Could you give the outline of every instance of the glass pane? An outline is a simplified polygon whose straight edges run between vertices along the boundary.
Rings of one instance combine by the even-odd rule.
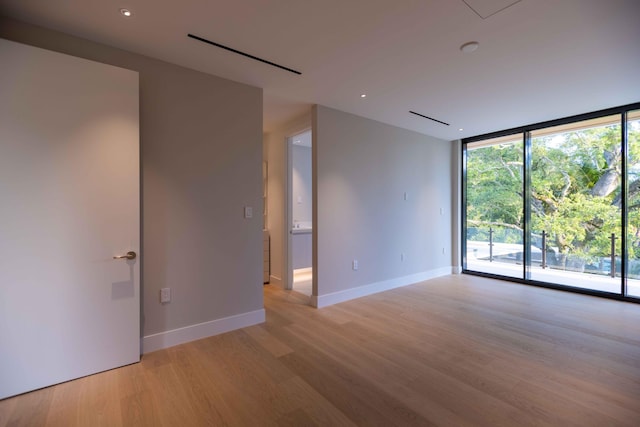
[[[628,164],[627,165],[628,186],[627,219],[628,223],[627,228],[627,266],[628,270],[627,291],[627,295],[636,297],[640,297],[640,109],[639,111],[629,112],[627,118]]]
[[[523,278],[523,201],[522,197],[523,179],[523,138],[521,134],[467,144],[466,159],[467,163],[466,208],[466,269],[512,277]]]
[[[621,200],[621,115],[615,115],[535,131],[531,133],[531,240],[536,252],[532,247],[531,279],[539,281],[620,294],[621,286],[620,272]]]

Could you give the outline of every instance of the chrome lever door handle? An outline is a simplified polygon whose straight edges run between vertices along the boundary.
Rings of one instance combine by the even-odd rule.
[[[128,251],[126,255],[115,256],[112,258],[117,259],[124,259],[131,260],[135,259],[137,255],[136,252],[132,251]]]

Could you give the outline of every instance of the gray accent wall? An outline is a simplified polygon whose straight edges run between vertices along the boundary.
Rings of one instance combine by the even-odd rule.
[[[322,296],[376,283],[452,267],[452,147],[450,142],[378,122],[322,106],[313,108],[313,141],[316,196],[314,203],[314,226],[316,233],[314,252],[314,295]],[[359,266],[357,272],[352,269],[352,260],[358,260]]]
[[[459,274],[462,270],[461,224],[462,218],[461,210],[462,192],[462,159],[461,140],[456,140],[451,142],[452,154],[451,152],[452,183],[451,191],[453,196],[452,199],[452,224],[451,228],[452,248],[452,264],[454,268],[454,273]]]
[[[142,319],[144,336],[263,309],[262,273],[262,90],[72,36],[0,17],[0,37],[23,43],[137,71],[140,79],[140,117],[142,196]],[[164,305],[159,304],[159,290],[165,287],[172,288],[172,302]],[[253,207],[253,219],[244,219],[243,206]]]

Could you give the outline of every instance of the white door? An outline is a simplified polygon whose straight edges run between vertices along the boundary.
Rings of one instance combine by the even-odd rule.
[[[140,347],[139,256],[132,260],[113,258],[131,251],[139,252],[139,162],[138,73],[0,39],[0,213],[0,399],[39,388],[139,361]]]

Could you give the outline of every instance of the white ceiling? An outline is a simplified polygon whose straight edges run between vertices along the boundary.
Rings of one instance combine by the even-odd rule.
[[[0,14],[241,82],[264,88],[264,127],[267,132],[316,103],[449,140],[640,101],[640,0],[459,0],[185,0],[179,1],[157,0],[0,0]],[[303,72],[299,76],[188,38],[188,32]],[[458,48],[467,41],[479,41],[479,50],[465,55]],[[409,109],[451,124],[446,126],[409,114]],[[120,7],[132,10],[135,16],[126,20],[119,12]]]

